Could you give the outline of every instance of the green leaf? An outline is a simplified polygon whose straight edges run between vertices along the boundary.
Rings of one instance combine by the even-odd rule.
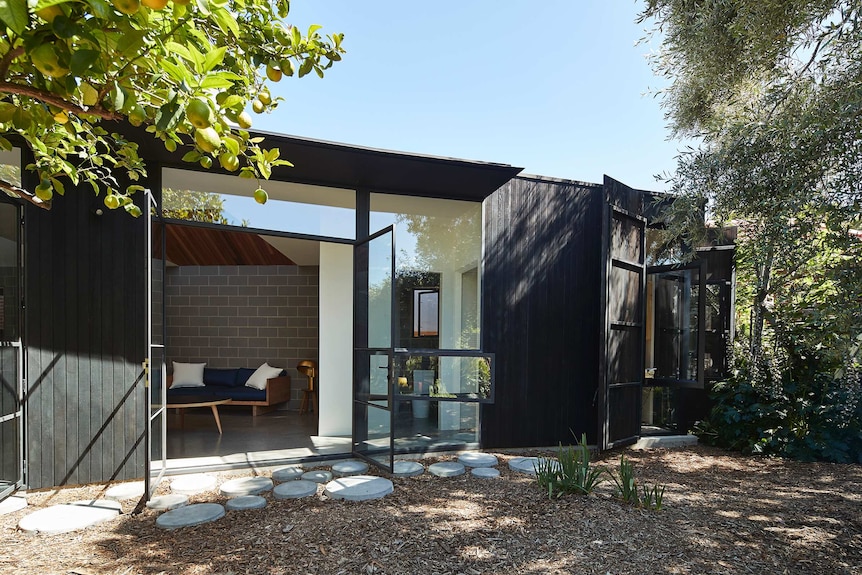
[[[143,40],[147,33],[145,30],[131,30],[125,32],[121,38],[117,43],[117,50],[122,53],[122,55],[128,58],[135,56],[141,49],[144,45]]]
[[[244,102],[244,99],[240,96],[233,94],[226,98],[222,104],[222,109],[229,109],[235,106]]]
[[[213,12],[212,16],[219,28],[226,34],[231,34],[234,38],[238,38],[240,34],[237,21],[229,11],[223,8],[219,8]]]
[[[82,32],[83,28],[75,23],[65,15],[58,15],[53,19],[51,26],[54,33],[58,38],[67,39],[72,37]]]
[[[161,63],[162,68],[177,82],[183,82],[192,80],[192,75],[185,66],[179,65],[168,59],[164,59]]]
[[[155,117],[156,127],[160,130],[165,131],[174,130],[184,116],[184,111],[175,99],[161,106]]]
[[[71,73],[75,76],[83,76],[86,71],[97,61],[101,54],[101,52],[96,50],[82,49],[73,53],[70,62]]]
[[[19,35],[23,34],[29,21],[29,15],[26,0],[0,0],[0,18],[6,25],[9,28]]]
[[[240,151],[240,146],[238,141],[231,137],[222,138],[222,142],[225,146],[228,151],[235,155],[239,155]]]
[[[53,177],[50,180],[52,184],[55,191],[61,196],[65,194],[65,188],[61,180]]]
[[[12,144],[5,138],[1,136],[0,137],[0,149],[7,151],[11,151],[13,148]]]
[[[292,40],[294,47],[298,47],[301,42],[301,34],[297,26],[292,26],[291,30],[291,34]]]
[[[299,73],[298,74],[300,78],[301,78],[308,74],[312,70],[313,66],[313,60],[311,59],[304,60],[299,69]]]
[[[104,0],[86,0],[86,2],[92,9],[93,14],[100,19],[107,20],[112,19],[114,13],[111,4]]]
[[[227,48],[223,46],[209,51],[205,56],[203,67],[203,72],[208,72],[223,62]]]
[[[165,50],[170,53],[174,53],[180,56],[190,63],[194,63],[195,61],[191,53],[186,46],[173,41],[169,41],[165,43]]]
[[[199,86],[204,89],[225,89],[233,86],[234,82],[224,77],[220,74],[213,74],[205,77]]]
[[[310,24],[307,34],[307,38],[311,38],[317,30],[321,29],[322,27],[321,25],[313,24],[311,26]]]

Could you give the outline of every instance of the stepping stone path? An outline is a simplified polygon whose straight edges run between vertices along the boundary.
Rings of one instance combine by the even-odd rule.
[[[318,483],[306,480],[297,480],[283,483],[275,487],[273,491],[273,496],[277,499],[297,499],[311,496],[317,494]]]
[[[500,471],[494,468],[490,467],[476,467],[471,470],[471,474],[475,477],[485,479],[496,478],[500,477]]]
[[[393,485],[390,480],[380,477],[364,475],[353,476],[340,478],[329,482],[325,488],[325,494],[333,499],[342,499],[350,501],[363,501],[381,498],[393,492]]]
[[[212,476],[201,474],[194,474],[177,478],[171,482],[170,487],[172,493],[186,495],[194,495],[215,489],[217,484],[216,478]]]
[[[0,515],[11,513],[23,509],[27,507],[27,502],[25,498],[17,496],[11,496],[1,502],[0,503]]]
[[[260,509],[266,507],[267,503],[265,498],[258,495],[245,495],[230,499],[226,502],[225,507],[228,510],[243,510]]]
[[[450,477],[459,476],[465,473],[466,470],[463,464],[455,462],[439,462],[441,463],[436,463],[429,466],[428,471],[434,475],[441,477]]]
[[[474,452],[462,453],[459,457],[457,461],[467,467],[476,468],[483,468],[494,467],[498,465],[498,461],[495,455],[485,453]]]
[[[155,497],[146,503],[146,506],[151,509],[165,511],[172,510],[187,505],[189,501],[189,496],[174,493]]]
[[[560,463],[555,460],[548,460],[547,458],[529,457],[518,457],[520,458],[515,458],[509,461],[509,468],[518,472],[532,475],[536,475],[535,467],[539,464],[539,461],[551,461],[552,465],[558,469]]]
[[[272,472],[272,480],[280,483],[282,482],[295,480],[300,478],[304,472],[303,468],[300,466],[290,466],[277,469]]]
[[[167,512],[159,516],[156,520],[157,527],[168,530],[178,529],[184,527],[193,526],[216,521],[225,515],[225,510],[222,505],[213,503],[200,503],[181,507]]]
[[[273,490],[273,482],[270,478],[264,477],[245,477],[228,481],[221,485],[220,490],[221,494],[228,497],[233,497],[247,495],[256,495]]]
[[[65,504],[56,505],[36,511],[22,518],[18,526],[22,531],[51,534],[64,533],[78,530],[110,520],[119,516],[121,512],[121,506],[119,502],[111,500],[88,500]]]
[[[420,475],[426,470],[423,465],[413,461],[395,461],[393,468],[393,475],[397,477],[412,477]]]
[[[145,486],[144,482],[129,482],[113,486],[106,491],[104,495],[105,499],[118,500],[125,500],[143,497]]]
[[[369,465],[361,461],[352,460],[332,464],[332,471],[336,477],[341,477],[361,474],[368,471]]]
[[[303,474],[301,477],[302,480],[311,481],[317,483],[325,483],[332,480],[333,476],[330,472],[323,470],[317,470],[313,471],[309,471]]]

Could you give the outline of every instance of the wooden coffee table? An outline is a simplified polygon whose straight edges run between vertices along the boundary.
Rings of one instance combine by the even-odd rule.
[[[220,421],[218,410],[218,406],[233,402],[231,398],[216,396],[188,395],[174,395],[167,398],[166,409],[176,409],[180,419],[180,426],[183,427],[185,409],[196,407],[210,407],[216,422],[219,434],[222,434],[222,427]]]

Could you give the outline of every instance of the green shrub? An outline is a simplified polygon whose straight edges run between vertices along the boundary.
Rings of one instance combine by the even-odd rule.
[[[663,497],[665,490],[665,486],[655,485],[651,487],[644,485],[639,489],[634,473],[633,465],[622,454],[620,461],[618,475],[610,474],[617,488],[617,497],[627,504],[654,510],[658,511],[662,509],[663,505]]]
[[[570,493],[582,495],[588,495],[604,480],[605,468],[592,466],[590,460],[590,453],[586,443],[585,433],[577,446],[559,446],[556,459],[540,459],[536,466],[536,475],[539,485],[548,492],[549,498],[558,497]]]

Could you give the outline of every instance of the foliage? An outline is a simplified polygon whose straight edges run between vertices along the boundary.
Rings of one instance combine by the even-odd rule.
[[[651,487],[645,484],[639,487],[638,483],[635,478],[633,464],[622,455],[620,461],[618,475],[610,474],[616,486],[618,496],[624,503],[658,511],[662,510],[665,486],[655,485]]]
[[[842,444],[852,445],[855,422],[847,426],[835,416],[846,397],[858,395],[859,338],[862,333],[862,245],[859,234],[862,193],[862,3],[858,0],[736,0],[724,2],[676,0],[648,0],[641,19],[655,22],[654,31],[662,35],[661,49],[652,57],[653,68],[672,82],[662,95],[673,134],[699,138],[703,143],[680,156],[676,173],[667,178],[676,200],[666,214],[666,243],[675,238],[695,246],[702,242],[704,230],[699,217],[705,207],[715,225],[739,225],[737,272],[738,338],[736,375],[715,391],[720,404],[706,428],[726,444],[801,457],[844,460]]]
[[[222,167],[247,178],[267,179],[276,165],[289,165],[275,149],[266,149],[246,131],[252,123],[248,108],[260,113],[274,109],[281,99],[271,97],[265,83],[286,76],[322,75],[343,54],[341,33],[323,37],[315,24],[305,33],[283,22],[289,13],[289,0],[114,0],[10,0],[0,3],[0,21],[5,24],[0,41],[0,134],[13,135],[33,151],[34,160],[27,168],[36,172],[40,182],[34,193],[6,180],[0,183],[2,189],[46,208],[55,192],[63,195],[66,184],[89,184],[97,194],[105,192],[105,205],[111,208],[123,207],[134,216],[140,212],[128,196],[139,190],[146,171],[136,145],[121,134],[115,121],[142,127],[171,152],[184,145],[190,149],[182,159],[209,168],[217,159]],[[0,138],[3,149],[12,147],[8,138]]]
[[[591,466],[589,449],[586,443],[586,435],[584,434],[577,446],[558,447],[557,457],[553,459],[547,458],[539,460],[536,466],[536,475],[539,485],[548,492],[549,498],[560,497],[565,494],[572,493],[582,495],[589,495],[603,481],[606,470],[602,467]]]

